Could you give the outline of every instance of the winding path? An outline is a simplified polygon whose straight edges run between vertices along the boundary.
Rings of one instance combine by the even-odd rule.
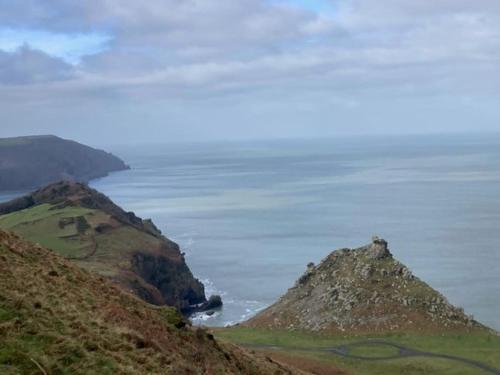
[[[348,344],[336,347],[322,349],[322,350],[348,358],[367,361],[373,361],[390,360],[415,357],[422,357],[442,359],[450,360],[460,362],[483,370],[488,373],[496,375],[500,375],[500,371],[481,362],[462,357],[416,350],[405,346],[382,340],[368,340]],[[391,356],[369,357],[349,354],[351,348],[362,346],[367,346],[369,345],[375,345],[392,347],[398,350],[397,354]]]
[[[461,357],[444,354],[440,354],[413,349],[402,345],[382,340],[365,340],[334,347],[311,349],[283,347],[270,345],[268,346],[250,345],[246,346],[258,349],[279,350],[291,350],[289,349],[300,351],[326,352],[346,358],[367,361],[380,361],[419,357],[442,359],[460,362],[469,366],[475,367],[482,370],[486,373],[496,375],[500,375],[500,371],[481,362]],[[349,353],[352,348],[363,346],[371,346],[369,345],[380,346],[388,346],[397,349],[397,353],[393,355],[376,357],[355,355]]]

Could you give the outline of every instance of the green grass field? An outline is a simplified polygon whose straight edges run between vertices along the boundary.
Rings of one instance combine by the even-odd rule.
[[[117,270],[116,265],[117,261],[121,259],[125,262],[124,267],[129,265],[129,258],[116,254],[121,254],[128,249],[154,249],[158,247],[158,239],[131,226],[118,225],[104,233],[97,233],[94,229],[100,224],[109,222],[111,217],[102,211],[70,206],[59,208],[49,204],[42,204],[27,209],[0,216],[0,229],[10,230],[28,240],[53,250],[59,254],[72,260],[89,270],[108,276],[114,276]],[[84,228],[78,228],[78,220],[86,222]],[[61,221],[67,220],[71,220],[70,224],[61,225]],[[92,259],[88,261],[87,256],[92,253]]]
[[[92,216],[95,212],[89,209],[78,207],[67,207],[60,209],[55,209],[51,204],[42,204],[42,205],[0,216],[0,229],[10,230],[19,234],[29,240],[56,251],[63,256],[80,256],[86,252],[89,247],[89,243],[80,237],[76,223],[61,227],[59,224],[60,220],[82,217]]]
[[[364,375],[410,375],[414,374],[431,375],[474,375],[489,374],[481,370],[458,362],[442,359],[420,357],[391,360],[373,361],[366,361],[344,358],[338,355],[322,352],[322,348],[336,347],[350,343],[373,339],[388,341],[422,351],[458,356],[479,361],[489,366],[500,369],[500,337],[496,334],[485,332],[438,335],[413,334],[409,333],[372,336],[328,336],[305,333],[237,327],[231,328],[215,329],[215,335],[222,339],[261,351],[285,353],[295,358],[299,357],[316,360],[320,363],[346,370],[349,374]],[[371,357],[392,355],[397,351],[387,346],[365,345],[351,349],[350,354]],[[276,346],[272,349],[266,349],[266,346]]]

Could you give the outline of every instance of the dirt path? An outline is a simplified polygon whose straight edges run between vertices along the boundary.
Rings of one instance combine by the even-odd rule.
[[[268,346],[259,346],[251,345],[247,346],[255,349],[276,350],[292,350],[318,352],[326,352],[346,358],[365,361],[382,361],[408,358],[421,357],[441,359],[449,360],[459,362],[482,370],[486,373],[496,375],[500,375],[500,371],[481,362],[462,357],[416,350],[405,346],[382,340],[365,340],[335,347],[311,349],[283,347],[270,345]],[[397,350],[396,354],[390,356],[372,357],[349,354],[352,348],[363,346],[372,346],[388,346]]]
[[[323,349],[325,351],[348,358],[367,361],[375,361],[399,359],[403,358],[420,357],[434,358],[450,360],[460,362],[483,370],[488,373],[496,375],[500,375],[500,371],[481,362],[457,356],[441,354],[417,350],[387,341],[379,340],[368,340],[366,341],[362,341],[336,347]],[[372,357],[368,357],[349,354],[350,349],[361,346],[369,346],[371,345],[388,346],[397,349],[398,353],[392,356]]]
[[[98,248],[98,245],[94,235],[90,237],[91,243],[90,251],[86,254],[82,256],[76,257],[67,257],[68,260],[86,260],[93,256],[97,252]]]

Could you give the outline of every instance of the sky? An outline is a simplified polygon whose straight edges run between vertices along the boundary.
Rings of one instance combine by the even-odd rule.
[[[176,0],[0,0],[0,137],[34,134],[54,134],[92,144],[316,137],[338,137],[351,135],[478,132],[500,132],[500,0]]]

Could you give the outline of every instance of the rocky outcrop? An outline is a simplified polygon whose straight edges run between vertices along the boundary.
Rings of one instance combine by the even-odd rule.
[[[128,169],[127,165],[117,157],[109,153],[86,146],[73,141],[62,139],[55,136],[33,136],[29,137],[7,138],[0,139],[0,190],[24,190],[36,188],[52,182],[64,179],[86,182],[92,179],[105,176],[110,172]]]
[[[333,252],[317,266],[309,264],[305,273],[298,280],[292,288],[274,304],[244,324],[250,326],[319,331],[353,331],[362,332],[385,331],[479,329],[484,328],[471,317],[466,315],[462,309],[452,306],[441,294],[413,275],[407,267],[394,259],[385,240],[375,237],[370,244],[357,249],[342,249]]]
[[[189,310],[191,313],[200,312],[207,312],[212,313],[216,312],[214,310],[220,309],[223,305],[223,303],[222,298],[218,295],[212,295],[207,301],[197,305],[192,306],[191,305]]]
[[[112,202],[109,198],[84,184],[70,181],[61,181],[42,188],[24,197],[0,205],[0,215],[22,213],[23,217],[19,225],[9,228],[30,240],[49,244],[53,249],[82,267],[106,276],[151,304],[174,306],[185,313],[213,308],[214,301],[207,300],[203,284],[193,276],[177,244],[162,235],[159,229],[149,220],[143,220],[131,212],[126,212]],[[49,205],[51,215],[40,219],[30,216],[30,210],[36,211],[40,205]],[[75,243],[82,244],[81,248],[75,248]],[[48,234],[47,227],[54,226]],[[83,214],[79,209],[88,209]],[[2,216],[0,216],[0,228],[2,225]],[[46,222],[41,225],[41,220]]]
[[[392,257],[392,255],[389,250],[387,241],[378,237],[379,236],[373,236],[372,241],[372,243],[366,248],[367,252],[368,255],[374,259],[378,259],[378,260]]]
[[[132,271],[141,277],[147,284],[152,286],[159,291],[162,299],[159,301],[155,298],[148,298],[143,295],[142,297],[149,302],[155,304],[164,304],[172,306],[178,306],[181,311],[187,312],[196,306],[207,302],[205,295],[203,284],[194,278],[191,273],[182,256],[174,257],[169,257],[162,255],[149,254],[142,252],[138,252],[131,257]],[[140,289],[137,294],[141,294]]]

